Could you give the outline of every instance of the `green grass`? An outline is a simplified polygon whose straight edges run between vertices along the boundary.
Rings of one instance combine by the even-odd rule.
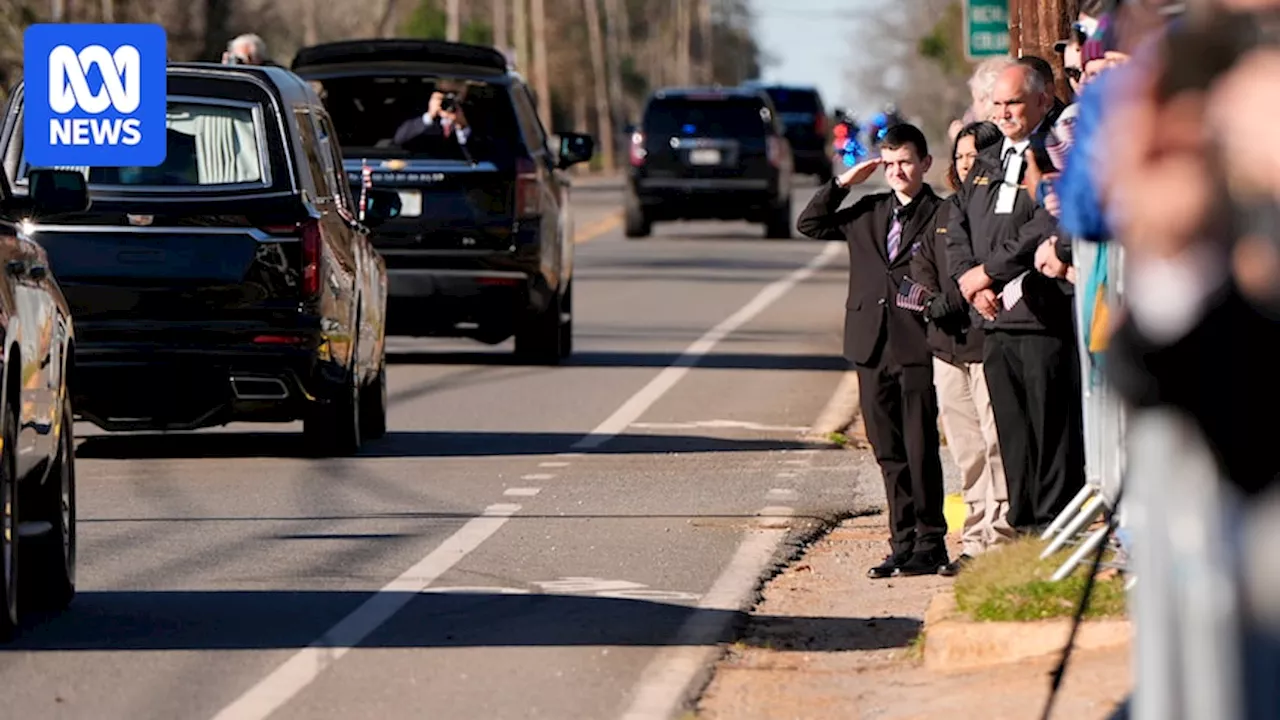
[[[1023,621],[1072,617],[1083,594],[1091,557],[1069,577],[1059,582],[1051,582],[1049,578],[1074,549],[1069,548],[1045,560],[1038,559],[1046,543],[1034,538],[1028,538],[979,556],[957,577],[954,588],[958,609],[971,619],[979,621]],[[1119,618],[1125,615],[1125,595],[1123,578],[1113,577],[1096,581],[1085,619]]]
[[[849,445],[850,439],[843,432],[832,432],[827,435],[827,440],[842,447]]]

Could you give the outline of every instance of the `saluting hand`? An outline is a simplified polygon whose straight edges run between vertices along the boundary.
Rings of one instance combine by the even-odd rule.
[[[839,176],[837,181],[840,187],[845,188],[865,182],[883,163],[882,158],[873,158],[861,162]]]

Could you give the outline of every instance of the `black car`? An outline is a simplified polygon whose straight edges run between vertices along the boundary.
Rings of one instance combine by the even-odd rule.
[[[29,227],[30,236],[43,247],[70,306],[78,334],[72,388],[77,414],[106,430],[188,430],[237,421],[286,422],[302,419],[309,445],[319,454],[348,454],[386,431],[385,322],[385,265],[369,243],[367,227],[394,213],[400,199],[393,193],[375,193],[362,222],[341,164],[341,154],[329,116],[308,84],[283,68],[174,63],[168,67],[167,158],[159,167],[82,167],[93,204],[87,211]],[[23,87],[18,85],[10,102],[0,141],[5,173],[18,194],[27,192],[33,172],[23,156]]]
[[[11,639],[19,629],[21,613],[62,609],[72,601],[76,591],[76,509],[73,407],[68,385],[78,347],[71,311],[52,272],[45,250],[29,238],[30,222],[85,210],[89,206],[88,191],[79,172],[42,169],[33,173],[28,187],[20,195],[0,176],[0,334],[5,341],[0,356],[3,384],[0,393],[0,603],[0,639]]]
[[[429,40],[375,39],[337,42],[302,49],[293,60],[292,69],[319,87],[344,149],[347,174],[357,189],[367,182],[374,187],[394,189],[402,198],[401,216],[380,226],[372,239],[387,262],[389,278],[389,332],[396,335],[466,337],[493,345],[514,337],[515,352],[522,361],[556,365],[573,352],[573,247],[567,168],[590,159],[595,146],[590,136],[562,132],[554,142],[540,123],[533,94],[501,53],[491,48]],[[443,130],[407,141],[406,130],[423,132],[432,96],[439,91],[445,109],[461,109],[466,122],[465,144]]]
[[[775,84],[751,83],[747,87],[765,91],[770,97],[784,125],[786,137],[794,155],[796,173],[816,176],[823,184],[833,178],[833,166],[828,149],[831,139],[832,129],[820,93],[814,88]]]
[[[791,238],[791,207],[793,160],[772,102],[765,93],[747,89],[670,89],[658,91],[647,101],[640,125],[632,131],[627,197],[625,203],[625,235],[632,238],[649,236],[654,222],[685,219],[745,220],[764,224],[768,238]]]

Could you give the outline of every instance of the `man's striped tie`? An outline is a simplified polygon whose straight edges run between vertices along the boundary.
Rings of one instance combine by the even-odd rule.
[[[893,210],[893,220],[888,234],[887,243],[888,258],[891,260],[895,258],[898,252],[901,241],[902,229],[903,231],[899,209]]]

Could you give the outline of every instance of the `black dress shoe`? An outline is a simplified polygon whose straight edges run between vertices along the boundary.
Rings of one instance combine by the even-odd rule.
[[[938,574],[938,572],[949,564],[949,560],[945,551],[926,553],[917,553],[907,562],[898,567],[899,574],[903,576],[916,576]]]
[[[963,554],[955,561],[947,564],[937,571],[939,575],[950,577],[954,577],[964,570],[966,566],[972,562],[974,558],[967,554]]]
[[[899,558],[893,555],[888,555],[881,564],[868,570],[868,577],[872,579],[884,579],[893,577],[899,573],[899,566],[902,564]]]

